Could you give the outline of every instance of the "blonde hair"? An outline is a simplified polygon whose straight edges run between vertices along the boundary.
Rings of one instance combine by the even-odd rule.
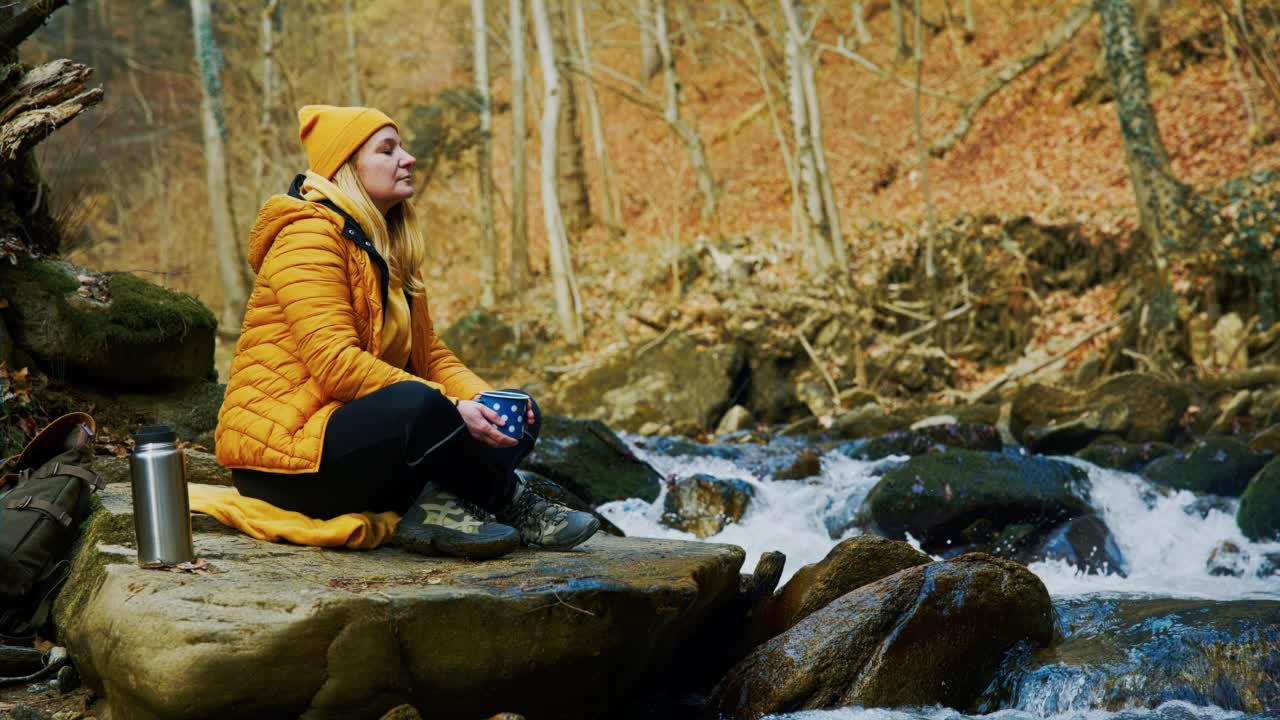
[[[333,182],[364,216],[362,226],[368,233],[377,251],[386,260],[393,285],[399,283],[404,291],[415,297],[425,294],[425,286],[419,272],[427,257],[426,240],[411,203],[406,200],[398,203],[388,211],[385,217],[377,208],[359,179],[355,166],[354,154],[334,173]]]

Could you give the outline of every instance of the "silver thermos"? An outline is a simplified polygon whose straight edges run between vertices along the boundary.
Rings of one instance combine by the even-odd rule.
[[[145,567],[172,565],[193,560],[194,556],[184,453],[176,447],[174,432],[169,426],[145,426],[135,434],[135,448],[130,458],[133,506],[139,565]]]

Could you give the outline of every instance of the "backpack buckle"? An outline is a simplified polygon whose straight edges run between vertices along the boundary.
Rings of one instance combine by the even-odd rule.
[[[33,497],[29,495],[19,499],[14,503],[9,505],[10,508],[20,510],[27,509],[31,504]]]

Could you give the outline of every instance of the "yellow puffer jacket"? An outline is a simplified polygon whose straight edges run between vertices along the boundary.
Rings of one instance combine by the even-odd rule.
[[[466,368],[435,334],[425,296],[412,299],[412,351],[407,372],[379,360],[383,302],[382,270],[372,257],[372,247],[357,226],[329,207],[288,195],[276,195],[263,206],[250,236],[248,259],[258,278],[248,303],[215,433],[217,459],[225,467],[283,473],[316,472],[319,468],[326,425],[333,412],[346,403],[399,381],[424,381],[453,399],[467,399],[492,387]]]

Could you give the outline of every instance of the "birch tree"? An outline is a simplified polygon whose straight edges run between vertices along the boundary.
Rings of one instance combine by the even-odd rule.
[[[834,268],[844,270],[847,265],[838,213],[825,161],[821,127],[821,114],[817,99],[811,49],[805,31],[804,9],[799,0],[780,0],[786,24],[786,64],[797,173],[807,222],[805,235],[806,243],[812,248],[820,270],[827,273]]]
[[[544,90],[543,114],[540,126],[541,154],[540,170],[543,212],[548,241],[548,249],[558,318],[564,338],[572,346],[580,343],[582,332],[581,304],[573,272],[564,220],[561,211],[556,169],[558,130],[562,82],[556,60],[546,0],[532,0],[532,9]]]
[[[548,15],[551,48],[560,78],[559,103],[557,174],[564,221],[568,230],[575,234],[590,225],[592,217],[586,170],[585,155],[578,119],[579,114],[577,94],[573,84],[565,72],[573,63],[568,40],[568,20],[564,0],[544,0]]]
[[[661,59],[653,29],[653,21],[654,15],[652,7],[653,0],[637,0],[637,15],[639,20],[641,51],[641,77],[647,82],[657,75],[661,68]]]
[[[492,307],[495,302],[497,275],[497,245],[494,227],[494,193],[492,163],[492,106],[488,72],[487,29],[486,13],[484,0],[471,0],[473,24],[474,68],[477,93],[480,105],[480,139],[477,147],[478,177],[481,207],[481,307]]]
[[[587,33],[583,0],[569,0],[572,4],[576,34],[579,65],[583,68],[583,82],[592,132],[593,144],[600,167],[604,222],[611,232],[618,232],[623,228],[619,207],[620,202],[614,184],[611,164],[607,146],[605,142],[602,117],[591,73],[591,47]]]
[[[346,56],[348,75],[348,101],[351,106],[362,106],[361,87],[360,81],[353,8],[351,0],[344,0],[343,13],[346,38]]]
[[[278,143],[274,142],[274,124],[272,120],[272,113],[276,106],[276,81],[275,50],[277,15],[282,6],[280,0],[266,0],[260,15],[260,26],[262,63],[261,74],[262,96],[258,127],[258,137],[259,149],[254,160],[254,178],[255,196],[262,196],[267,167],[277,155]]]
[[[928,294],[939,333],[943,333],[942,312],[935,260],[935,240],[936,220],[929,174],[928,157],[924,135],[921,107],[921,94],[923,54],[923,41],[921,0],[915,0],[914,37],[915,90],[913,94],[913,122],[926,209],[925,238],[926,242],[925,261],[925,274]]]
[[[241,268],[244,262],[235,238],[228,194],[225,147],[226,132],[220,73],[221,56],[213,35],[209,0],[191,0],[194,44],[202,91],[201,112],[206,169],[206,181],[219,273],[224,291],[218,331],[225,337],[237,337],[249,292]]]
[[[864,45],[871,42],[871,36],[865,22],[865,16],[866,10],[864,0],[851,0],[851,26],[850,31],[853,35],[858,45]]]
[[[527,62],[525,48],[525,33],[524,0],[509,0],[509,18],[510,28],[512,141],[511,168],[512,184],[510,258],[512,289],[517,292],[524,290],[528,283],[527,187],[527,123],[526,114]]]
[[[692,125],[683,118],[681,110],[681,89],[680,80],[675,68],[674,59],[669,38],[666,10],[666,0],[654,0],[655,16],[655,30],[661,61],[664,82],[665,100],[663,116],[667,123],[676,131],[689,150],[699,190],[703,198],[702,218],[707,219],[713,215],[716,207],[718,190],[705,151],[701,136]]]
[[[906,41],[904,12],[902,6],[903,0],[890,0],[893,31],[893,39],[895,51],[895,55],[898,60],[903,60],[912,56]]]

